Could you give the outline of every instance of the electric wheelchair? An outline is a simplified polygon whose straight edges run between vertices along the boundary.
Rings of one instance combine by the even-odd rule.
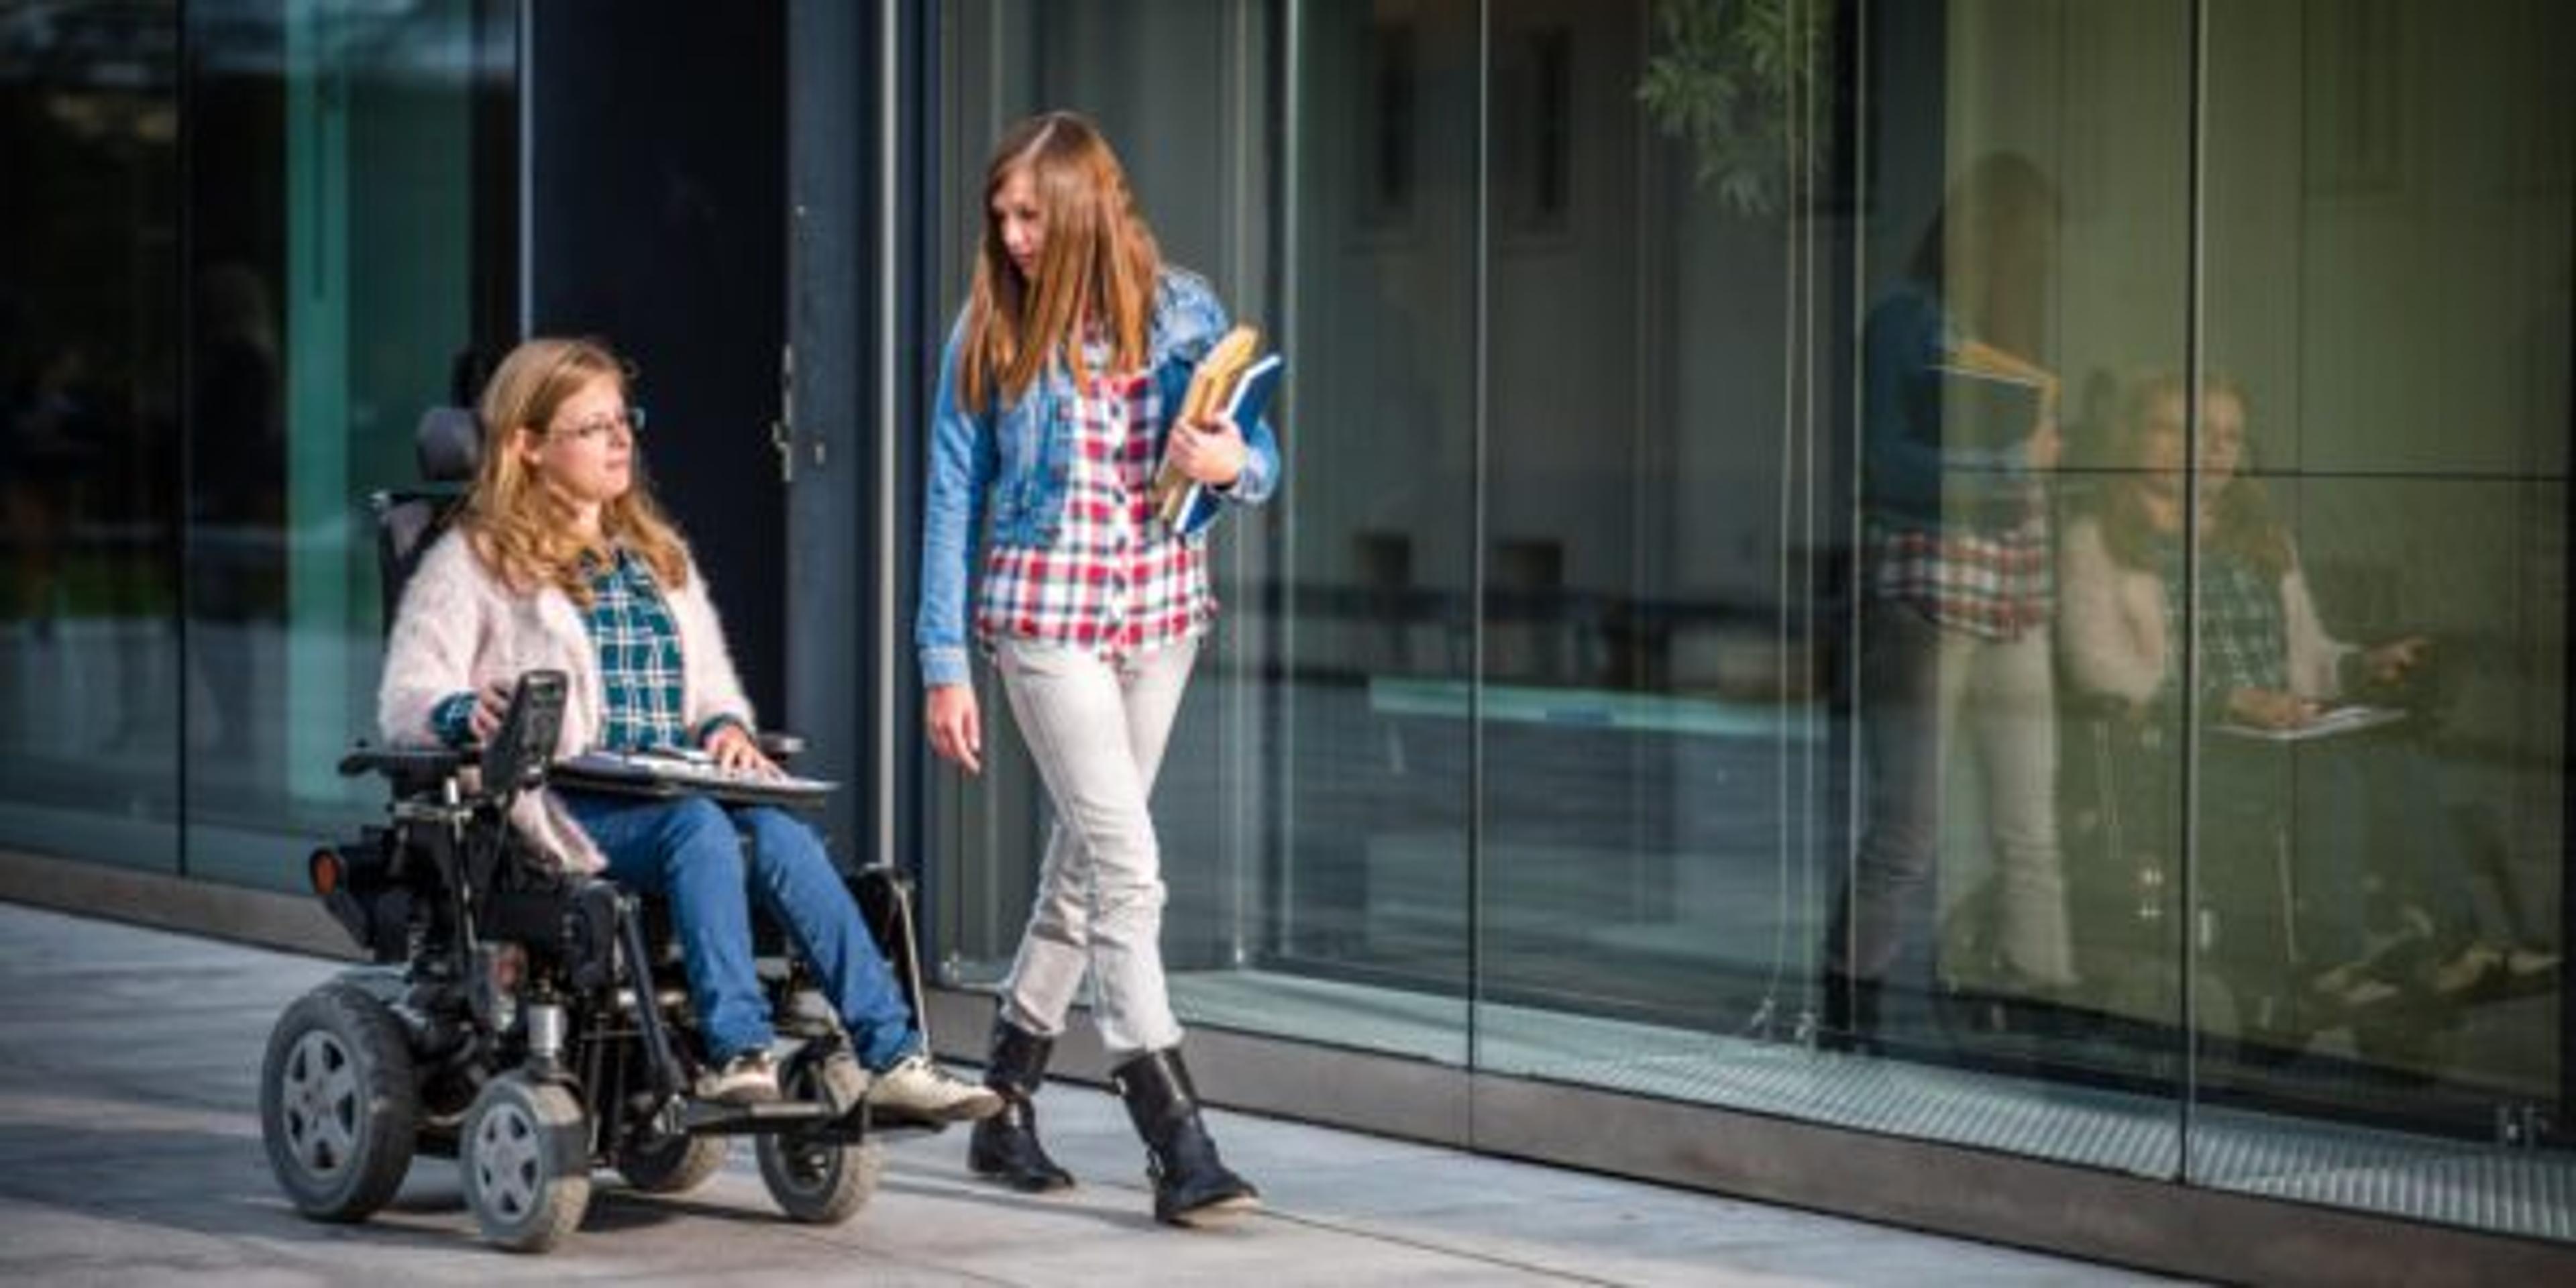
[[[390,1202],[416,1153],[456,1157],[467,1203],[486,1241],[513,1251],[546,1251],[583,1220],[597,1169],[614,1168],[635,1191],[684,1193],[714,1176],[736,1135],[752,1136],[764,1185],[791,1220],[825,1225],[846,1221],[872,1197],[883,1164],[878,1137],[888,1130],[938,1130],[935,1124],[871,1122],[861,1073],[837,1021],[774,927],[761,926],[757,950],[776,1031],[794,1050],[781,1061],[781,1101],[747,1106],[701,1101],[691,1094],[698,1057],[683,966],[669,942],[666,910],[602,879],[561,872],[523,843],[506,821],[513,801],[547,783],[564,700],[564,675],[538,671],[522,678],[498,732],[477,751],[356,746],[339,764],[342,775],[378,774],[391,790],[387,822],[310,855],[311,888],[376,964],[348,970],[292,1003],[271,1031],[259,1097],[266,1152],[281,1188],[308,1218],[361,1222]],[[452,492],[374,496],[388,622],[406,578],[451,516]],[[923,1022],[908,886],[891,867],[844,877]],[[480,439],[471,414],[443,407],[424,417],[418,441],[423,474],[434,484],[470,479]],[[793,739],[764,738],[773,757],[793,752]]]
[[[2320,924],[2318,880],[2353,880],[2372,892],[2374,906],[2403,902],[2403,891],[2382,890],[2387,866],[2360,854],[2334,856],[2342,868],[2331,875],[2302,860],[2295,828],[2294,745],[2222,734],[2203,740],[2196,816],[2200,852],[2188,907],[2181,868],[2185,849],[2180,789],[2182,718],[2169,707],[2141,714],[2114,700],[2069,698],[2061,765],[2061,826],[2069,868],[2070,917],[2079,928],[2078,961],[2102,1013],[2141,1026],[2128,1034],[2148,1065],[2170,1073],[2180,1050],[2157,1030],[2185,1022],[2181,950],[2188,937],[2194,1023],[2203,1062],[2247,1073],[2285,1064],[2312,1053],[2321,1034],[2347,1026],[2362,1060],[2397,1065],[2420,1062],[2424,1043],[2455,1026],[2459,1016],[2416,993],[2356,1011],[2319,992],[2311,982],[2337,960],[2329,928]],[[2438,686],[2423,681],[2410,688],[2373,691],[2374,701],[2407,707],[2410,718],[2398,728],[2345,735],[2348,739],[2427,738],[2441,725]]]

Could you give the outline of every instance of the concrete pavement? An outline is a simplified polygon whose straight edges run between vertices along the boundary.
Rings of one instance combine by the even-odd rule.
[[[0,904],[0,1282],[192,1285],[627,1282],[1107,1285],[1221,1283],[1253,1288],[1306,1284],[1794,1284],[2019,1285],[2151,1282],[2123,1271],[1801,1212],[1243,1115],[1215,1114],[1211,1123],[1230,1160],[1269,1192],[1267,1213],[1218,1232],[1176,1232],[1152,1224],[1140,1153],[1114,1100],[1093,1088],[1055,1087],[1041,1102],[1053,1149],[1085,1182],[1069,1196],[1033,1200],[973,1181],[962,1172],[963,1130],[895,1144],[880,1193],[849,1225],[826,1230],[786,1223],[763,1190],[744,1142],[714,1184],[681,1200],[641,1198],[602,1182],[585,1226],[549,1257],[510,1257],[478,1243],[451,1161],[420,1159],[392,1209],[365,1226],[333,1228],[299,1219],[272,1182],[258,1136],[257,1075],[268,1028],[289,1000],[337,968],[321,960]]]

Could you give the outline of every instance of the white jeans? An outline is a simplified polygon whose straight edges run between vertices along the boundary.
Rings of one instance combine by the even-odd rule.
[[[1049,1037],[1059,1034],[1087,970],[1094,985],[1093,1013],[1103,1046],[1113,1060],[1178,1045],[1183,1035],[1169,1005],[1158,940],[1166,894],[1150,807],[1151,791],[1197,649],[1197,640],[1182,641],[1115,664],[1079,648],[1004,639],[996,656],[1012,710],[1056,809],[1032,911],[1004,990],[1003,1017],[1026,1032]]]
[[[1828,946],[1829,965],[1860,979],[1880,979],[1900,950],[1899,930],[1910,906],[1928,895],[1942,831],[1943,804],[1952,757],[1962,751],[1977,757],[1986,785],[1985,815],[2000,887],[2000,943],[2006,962],[2026,978],[2061,987],[2073,979],[2064,874],[2054,811],[2058,753],[2049,631],[2039,629],[2013,641],[1996,641],[1941,627],[1901,607],[1873,614],[1863,649],[1862,734],[1870,772],[1867,827],[1859,848],[1846,925]]]

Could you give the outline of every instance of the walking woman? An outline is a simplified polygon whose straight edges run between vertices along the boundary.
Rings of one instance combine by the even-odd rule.
[[[947,342],[932,424],[916,636],[932,749],[971,773],[981,772],[982,722],[967,660],[968,577],[976,578],[974,638],[994,664],[1055,810],[1033,908],[1002,996],[986,1077],[1007,1108],[979,1125],[969,1146],[972,1169],[1035,1192],[1073,1183],[1041,1148],[1031,1101],[1086,972],[1094,982],[1093,1014],[1117,1090],[1147,1148],[1158,1220],[1191,1226],[1254,1207],[1256,1189],[1224,1166],[1202,1122],[1166,989],[1158,943],[1165,890],[1149,795],[1198,646],[1215,618],[1202,532],[1176,533],[1157,518],[1146,494],[1158,461],[1166,460],[1228,502],[1258,504],[1277,488],[1279,456],[1267,427],[1218,419],[1173,425],[1196,363],[1229,328],[1225,310],[1202,278],[1164,264],[1110,145],[1084,117],[1058,111],[1019,122],[1000,140],[984,178],[985,221],[969,299]]]

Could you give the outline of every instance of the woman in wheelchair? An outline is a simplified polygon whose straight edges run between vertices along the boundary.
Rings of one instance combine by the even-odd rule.
[[[704,579],[637,473],[637,428],[621,360],[596,341],[539,338],[516,347],[493,374],[478,407],[483,443],[478,475],[454,529],[435,542],[406,587],[391,635],[378,715],[387,742],[468,745],[493,733],[518,675],[546,667],[570,677],[558,752],[700,747],[727,769],[776,773],[761,747]],[[813,830],[778,808],[721,806],[705,797],[658,799],[550,790],[520,797],[510,819],[526,840],[569,870],[605,874],[631,889],[668,898],[707,1052],[700,1097],[740,1105],[779,1097],[771,1021],[754,967],[749,898],[757,897],[812,966],[869,1075],[867,1101],[879,1115],[943,1121],[987,1117],[1002,1106],[995,1093],[947,1074],[930,1061],[895,978]]]
[[[2481,937],[2465,852],[2439,808],[2436,771],[2407,722],[2386,729],[2331,734],[2302,743],[2300,787],[2320,800],[2297,816],[2311,830],[2296,847],[2299,901],[2325,948],[2307,956],[2308,986],[2319,1000],[2354,1013],[2407,995],[2458,1000],[2541,979],[2555,968],[2557,957]],[[2399,701],[2430,660],[2430,642],[2417,636],[2363,648],[2329,636],[2310,594],[2289,529],[2272,510],[2261,483],[2245,475],[2247,399],[2232,379],[2209,381],[2203,403],[2197,514],[2189,525],[2199,536],[2199,689],[2209,725],[2290,734],[2354,695]],[[2180,702],[2186,581],[2186,390],[2181,378],[2168,374],[2143,379],[2128,394],[2115,431],[2114,459],[2129,469],[2065,526],[2060,554],[2060,644],[2069,678],[2078,692],[2121,705],[2143,720],[2169,717]],[[2217,844],[2270,832],[2293,800],[2287,760],[2267,738],[2230,737],[2204,742],[2205,832]],[[2366,904],[2375,885],[2396,909],[2376,934]]]

